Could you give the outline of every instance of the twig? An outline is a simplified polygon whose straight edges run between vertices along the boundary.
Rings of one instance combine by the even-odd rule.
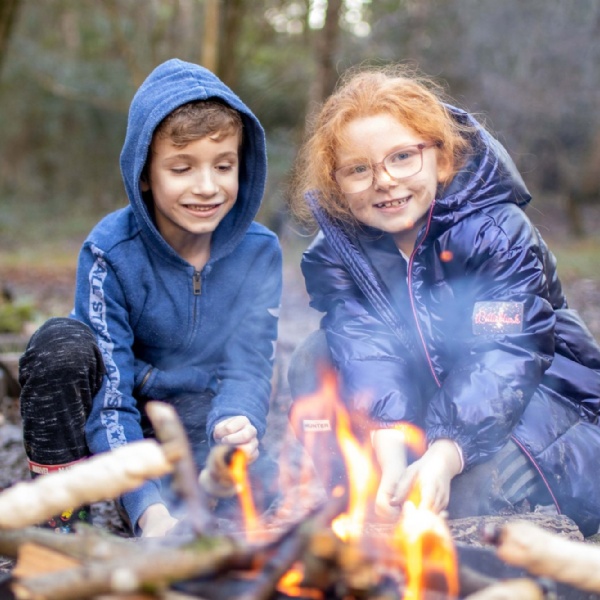
[[[544,589],[533,579],[524,578],[522,579],[515,579],[498,582],[466,597],[469,600],[544,600],[545,596]]]
[[[281,538],[274,556],[263,565],[253,583],[251,590],[240,597],[240,600],[267,600],[272,597],[281,578],[303,554],[307,547],[312,534],[330,526],[332,520],[342,512],[347,505],[347,496],[335,497],[313,511],[311,515],[301,524],[292,528]]]
[[[600,548],[592,545],[566,539],[527,522],[515,521],[498,528],[488,529],[483,533],[487,541],[497,546],[497,554],[501,559],[510,564],[524,568],[530,573],[572,585],[580,589],[592,592],[600,592]]]
[[[198,483],[198,471],[193,458],[189,442],[185,431],[173,407],[163,402],[154,401],[147,404],[146,411],[155,431],[157,439],[159,440],[166,455],[174,461],[174,467],[172,487],[181,497],[187,508],[187,519],[194,533],[199,535],[213,533],[215,529],[215,524],[210,509],[210,501],[205,492]]]
[[[163,476],[173,470],[173,461],[168,458],[155,440],[144,440],[126,445],[107,453],[99,454],[76,465],[69,470],[52,473],[28,482],[20,482],[0,493],[0,529],[16,529],[36,524],[50,518],[70,506],[77,506],[115,498],[126,492],[137,488],[146,480]]]

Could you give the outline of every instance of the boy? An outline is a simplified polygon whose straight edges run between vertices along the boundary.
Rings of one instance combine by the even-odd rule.
[[[201,467],[211,445],[223,443],[242,447],[253,461],[250,474],[261,471],[263,508],[274,495],[276,468],[259,449],[259,441],[265,432],[281,290],[281,251],[276,236],[253,220],[260,206],[266,178],[265,134],[254,114],[214,74],[199,66],[174,59],[157,67],[136,92],[130,108],[127,132],[121,156],[121,170],[130,204],[99,221],[82,247],[78,265],[74,310],[69,319],[51,319],[33,336],[20,362],[21,401],[25,446],[33,474],[63,468],[91,454],[107,451],[150,434],[144,423],[144,401],[157,398],[174,405],[188,433],[197,464]],[[177,523],[157,481],[151,481],[120,499],[136,536],[162,536]]]

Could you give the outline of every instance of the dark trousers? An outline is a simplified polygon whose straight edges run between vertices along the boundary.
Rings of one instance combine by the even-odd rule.
[[[472,468],[454,478],[451,485],[451,494],[448,512],[451,518],[521,512],[538,504],[551,504],[551,500],[539,475],[525,455],[513,441],[509,440],[502,450],[488,461]],[[324,366],[333,365],[325,334],[321,329],[309,335],[295,350],[290,360],[288,378],[292,399],[295,400],[314,393],[319,386],[318,375]],[[292,423],[297,435],[313,459],[325,488],[331,491],[335,485],[346,483],[345,465],[339,452],[339,448],[333,432],[322,431],[306,433],[298,424]],[[323,417],[319,412],[319,406],[315,404],[315,414],[308,416],[316,421]]]
[[[21,386],[20,402],[25,450],[30,462],[45,466],[64,465],[90,456],[85,436],[85,426],[94,398],[100,389],[105,369],[102,357],[93,334],[85,324],[69,318],[53,318],[48,321],[33,335],[19,363],[19,378]],[[209,450],[209,442],[206,430],[206,421],[214,393],[208,390],[197,394],[183,394],[167,400],[175,409],[187,434],[198,469],[204,466]],[[249,468],[249,478],[258,508],[264,511],[276,496],[278,481],[278,465],[262,447],[259,457]],[[143,400],[139,400],[144,437],[153,437],[153,431],[143,409]]]

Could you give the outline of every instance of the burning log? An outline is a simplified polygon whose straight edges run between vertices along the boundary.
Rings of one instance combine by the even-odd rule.
[[[566,539],[526,522],[516,521],[497,528],[488,528],[484,533],[485,539],[496,546],[498,556],[507,563],[523,568],[534,575],[551,578],[589,592],[600,592],[600,548],[592,545]]]
[[[317,509],[303,522],[291,528],[281,537],[276,546],[276,550],[272,556],[261,568],[248,593],[242,596],[242,600],[267,600],[272,597],[282,577],[289,572],[295,562],[300,560],[310,543],[311,537],[324,529],[329,527],[333,519],[340,514],[347,504],[347,499],[344,495],[333,498]]]
[[[201,471],[199,479],[200,484],[207,493],[216,498],[225,498],[234,496],[238,491],[236,482],[232,475],[230,467],[235,453],[241,451],[233,447],[225,445],[221,445],[213,448],[210,453],[205,468]]]

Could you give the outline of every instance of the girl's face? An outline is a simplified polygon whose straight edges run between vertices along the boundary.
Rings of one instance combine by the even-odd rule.
[[[446,175],[438,168],[437,149],[428,145],[429,141],[422,138],[389,114],[382,113],[353,119],[347,124],[343,133],[345,142],[336,152],[336,169],[354,165],[373,165],[373,182],[367,190],[356,193],[342,193],[354,217],[362,223],[391,234],[399,248],[408,255],[412,252],[419,229],[426,220],[428,211],[435,197],[438,182]],[[389,154],[420,144],[428,144],[422,151],[422,168],[418,173],[402,179],[395,179],[388,174],[381,163]],[[405,155],[400,153],[400,161]]]

